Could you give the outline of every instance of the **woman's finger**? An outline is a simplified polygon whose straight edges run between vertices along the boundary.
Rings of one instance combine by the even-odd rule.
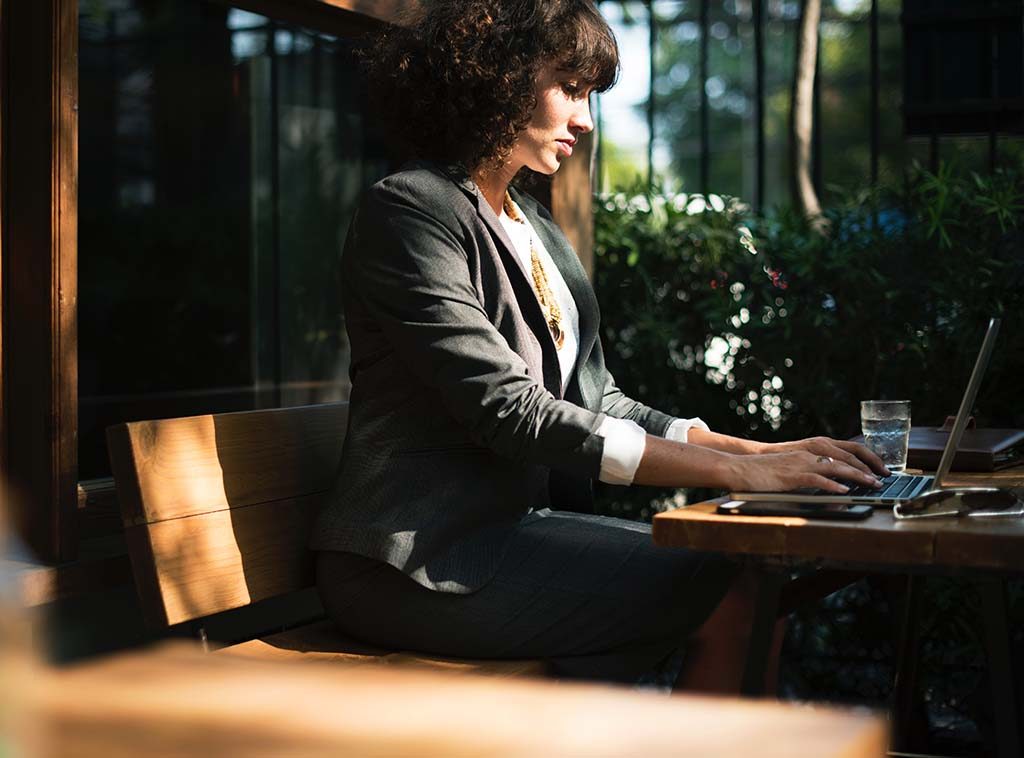
[[[817,455],[824,455],[843,462],[868,474],[872,474],[872,470],[868,465],[863,462],[853,453],[844,448],[839,446],[838,441],[825,437],[808,439],[809,444],[807,449]]]
[[[860,460],[857,456],[852,453],[848,452],[833,444],[833,452],[829,453],[832,457],[866,474],[871,475],[874,479],[874,474],[869,466]]]
[[[839,460],[824,461],[819,458],[817,463],[820,468],[816,468],[814,472],[830,477],[839,479],[846,482],[854,482],[877,488],[880,483],[874,475],[863,471]]]
[[[826,476],[810,472],[806,472],[800,479],[800,486],[817,489],[836,494],[845,494],[849,491],[849,487]]]
[[[891,473],[879,456],[864,445],[856,442],[835,440],[834,444],[844,450],[851,453],[867,464],[875,472],[883,476],[889,476]]]

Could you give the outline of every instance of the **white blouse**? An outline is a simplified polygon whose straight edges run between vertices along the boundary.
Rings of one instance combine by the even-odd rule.
[[[578,359],[580,334],[578,308],[565,281],[546,248],[521,209],[516,206],[521,222],[513,220],[502,210],[499,219],[513,244],[516,252],[527,271],[531,270],[531,239],[548,279],[549,285],[561,311],[565,336],[562,348],[558,352],[563,395]],[[628,485],[632,482],[646,446],[646,431],[633,421],[606,416],[596,433],[604,439],[604,444],[599,479],[610,484]],[[665,438],[686,444],[690,429],[695,427],[708,430],[708,426],[699,418],[675,420],[666,431]]]

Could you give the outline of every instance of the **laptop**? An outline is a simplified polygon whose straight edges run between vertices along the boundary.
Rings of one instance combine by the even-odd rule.
[[[814,489],[803,489],[786,492],[730,492],[733,501],[759,501],[797,503],[839,503],[869,505],[875,507],[892,507],[941,489],[948,474],[968,421],[978,391],[989,362],[1001,321],[994,317],[990,322],[951,431],[934,476],[919,476],[896,474],[883,479],[882,488],[876,489],[859,485],[852,487],[848,493],[840,494]]]

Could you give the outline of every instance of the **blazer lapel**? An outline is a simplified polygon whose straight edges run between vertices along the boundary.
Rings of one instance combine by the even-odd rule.
[[[576,303],[579,314],[580,337],[579,344],[579,356],[573,373],[577,373],[588,358],[596,340],[599,317],[599,308],[593,288],[577,255],[554,222],[541,212],[533,198],[522,199],[521,193],[515,193],[517,201],[527,214],[533,226],[555,263]]]
[[[544,385],[555,396],[561,398],[563,394],[560,367],[556,348],[542,310],[534,292],[532,276],[516,253],[512,242],[497,216],[476,185],[460,167],[444,167],[445,173],[454,181],[476,202],[478,213],[491,235],[515,290],[519,293],[516,299],[524,319],[536,336],[542,349]]]

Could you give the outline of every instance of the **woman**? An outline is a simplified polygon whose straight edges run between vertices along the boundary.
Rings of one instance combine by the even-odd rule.
[[[326,609],[346,633],[378,644],[463,657],[546,658],[560,674],[629,682],[662,668],[688,637],[688,663],[677,685],[737,690],[748,597],[732,563],[714,555],[655,549],[648,525],[555,510],[588,498],[592,479],[618,484],[786,489],[809,485],[842,492],[834,477],[872,484],[883,465],[863,447],[822,438],[770,446],[713,433],[698,419],[675,419],[624,396],[604,366],[594,293],[570,245],[542,206],[511,184],[522,171],[554,175],[580,135],[593,129],[588,97],[611,86],[618,70],[615,38],[590,0],[433,0],[409,24],[381,42],[370,59],[374,90],[404,144],[420,159],[371,188],[353,222],[343,257],[344,302],[352,352],[352,389],[348,435],[336,485],[316,525],[311,545],[318,553],[318,584]]]

